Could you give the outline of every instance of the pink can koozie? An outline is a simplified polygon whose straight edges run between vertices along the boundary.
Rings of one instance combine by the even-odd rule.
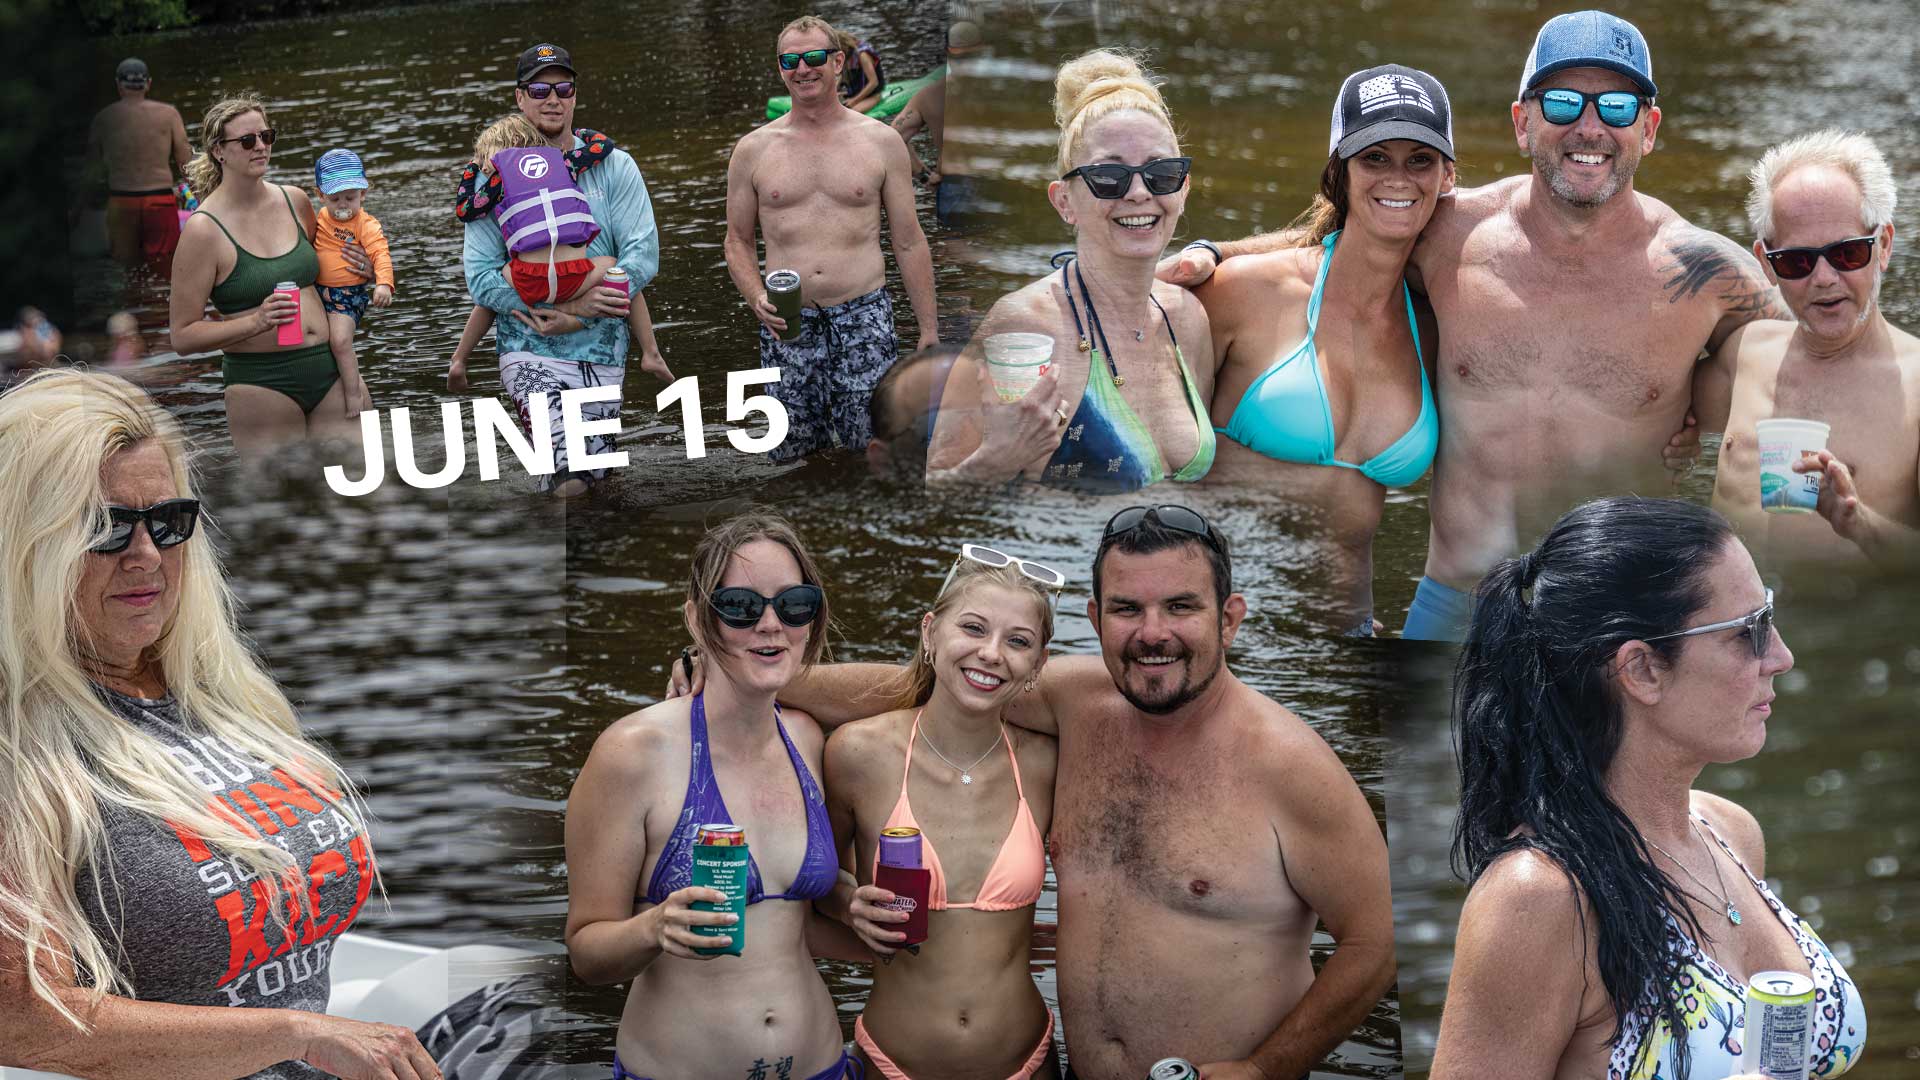
[[[290,280],[276,283],[274,293],[288,295],[295,305],[294,316],[292,320],[277,327],[276,343],[283,346],[296,346],[302,343],[303,339],[300,314],[300,291],[298,285]]]
[[[630,275],[623,268],[615,267],[608,270],[603,279],[601,284],[605,287],[616,289],[625,294],[631,295]]]

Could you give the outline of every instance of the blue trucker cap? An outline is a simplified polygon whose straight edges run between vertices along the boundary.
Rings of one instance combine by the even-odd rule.
[[[1548,21],[1539,32],[1524,68],[1518,96],[1522,96],[1544,78],[1566,68],[1595,67],[1615,71],[1630,78],[1646,96],[1657,95],[1647,41],[1638,29],[1629,22],[1602,11],[1590,10],[1560,15]]]

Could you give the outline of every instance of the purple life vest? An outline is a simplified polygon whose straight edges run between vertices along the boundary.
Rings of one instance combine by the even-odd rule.
[[[503,191],[493,211],[507,249],[515,255],[559,245],[587,245],[600,231],[586,198],[572,178],[564,153],[550,147],[502,149],[491,160]]]

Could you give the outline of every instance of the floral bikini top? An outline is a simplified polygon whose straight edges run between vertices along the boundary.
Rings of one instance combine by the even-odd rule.
[[[1669,1000],[1677,1000],[1686,1019],[1690,1080],[1712,1080],[1736,1074],[1745,1039],[1746,987],[1708,956],[1669,913],[1667,920],[1667,947],[1684,958],[1681,973],[1667,991]],[[1812,1036],[1812,1077],[1832,1077],[1846,1072],[1856,1061],[1867,1039],[1864,1008],[1854,982],[1807,922],[1790,911],[1761,879],[1756,879],[1709,823],[1695,813],[1694,818],[1749,879],[1770,910],[1789,930],[1807,963],[1814,984],[1815,1008]],[[1648,1003],[1626,1016],[1609,1062],[1608,1080],[1672,1080],[1679,1075],[1674,1058],[1675,1038]]]
[[[484,219],[494,211],[503,194],[503,182],[498,172],[487,173],[485,181],[478,162],[469,161],[463,168],[454,206],[455,217],[462,222],[470,222]],[[604,160],[615,148],[613,141],[605,134],[592,129],[580,128],[573,133],[582,141],[581,145],[563,153],[570,176],[576,181],[585,170]]]

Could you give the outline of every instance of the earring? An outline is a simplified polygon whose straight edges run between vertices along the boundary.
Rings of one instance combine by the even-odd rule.
[[[930,665],[933,661],[933,659],[930,648],[924,648],[923,653],[924,661]]]
[[[1024,692],[1031,693],[1035,688],[1036,683],[1035,678],[1031,677],[1025,682]]]

